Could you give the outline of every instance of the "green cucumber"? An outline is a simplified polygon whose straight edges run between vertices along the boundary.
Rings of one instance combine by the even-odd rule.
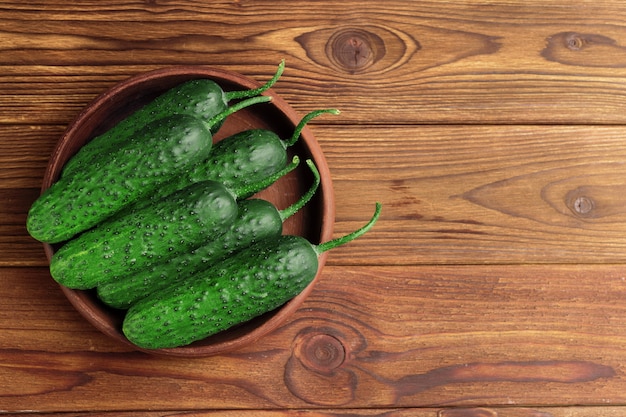
[[[214,144],[213,148],[208,158],[194,165],[183,175],[178,176],[170,183],[162,187],[138,204],[150,204],[168,194],[196,182],[208,180],[218,181],[235,190],[241,199],[247,198],[259,191],[255,185],[264,178],[274,175],[283,169],[288,160],[287,149],[295,144],[299,138],[302,130],[311,119],[325,113],[339,114],[339,110],[333,109],[314,110],[304,116],[295,128],[291,137],[286,140],[282,139],[272,131],[264,129],[251,129],[230,136]]]
[[[253,129],[241,132],[217,142],[207,160],[192,167],[184,181],[195,182],[205,179],[208,175],[212,179],[223,183],[231,187],[244,187],[248,184],[254,184],[264,177],[273,175],[284,167],[288,159],[287,149],[294,145],[300,137],[302,131],[308,122],[314,118],[326,113],[339,114],[339,109],[323,109],[312,111],[305,115],[296,126],[291,137],[285,140],[282,139],[272,131],[264,129]],[[242,194],[243,198],[249,197],[253,194]]]
[[[66,243],[52,257],[50,267],[51,276],[60,284],[73,289],[87,289],[94,288],[100,280],[125,270],[138,270],[167,257],[182,253],[190,249],[198,240],[209,239],[212,234],[222,233],[235,218],[237,214],[237,204],[230,191],[218,182],[197,183],[169,196],[159,204],[106,221]]]
[[[102,155],[116,148],[144,126],[158,119],[175,114],[187,114],[208,122],[216,116],[227,110],[230,101],[258,96],[273,86],[282,74],[284,67],[284,61],[282,61],[272,79],[259,88],[249,90],[225,92],[218,83],[209,79],[198,79],[187,81],[168,90],[116,124],[113,128],[100,135],[95,137],[86,145],[81,148],[64,166],[62,175],[66,176],[88,167]],[[223,119],[211,126],[211,133],[215,134],[222,125]]]
[[[149,349],[170,348],[187,345],[278,308],[298,294],[312,282],[318,271],[318,258],[321,253],[346,243],[362,235],[373,226],[380,214],[381,206],[377,203],[375,214],[365,226],[343,237],[314,246],[303,237],[286,235],[258,242],[228,258],[219,264],[192,277],[182,285],[155,292],[130,307],[123,322],[123,332],[130,342],[141,348]]]
[[[214,181],[205,181],[193,184],[168,196],[156,203],[139,209],[129,209],[100,223],[95,227],[68,241],[53,256],[50,263],[50,271],[53,278],[60,284],[73,289],[93,289],[101,282],[113,277],[131,274],[191,250],[227,231],[237,215],[236,194],[222,184]],[[299,161],[295,156],[293,163],[275,177],[283,175],[296,167]],[[257,187],[264,187],[277,179],[270,177],[259,183]]]
[[[200,272],[240,250],[256,242],[271,238],[278,238],[282,233],[283,222],[297,212],[313,197],[320,183],[319,173],[311,161],[306,160],[314,174],[314,182],[307,192],[296,202],[283,210],[277,210],[274,205],[264,199],[250,199],[238,201],[238,215],[226,233],[202,246],[189,252],[149,267],[136,273],[104,281],[98,285],[97,292],[100,299],[109,306],[120,309],[126,309],[138,301],[153,292],[162,290],[173,285],[180,285],[187,277]]]
[[[32,237],[42,242],[57,243],[64,241],[94,226],[139,199],[155,193],[173,178],[177,177],[196,163],[208,158],[212,147],[211,126],[234,112],[252,104],[271,100],[270,96],[259,96],[238,103],[207,123],[188,115],[172,115],[152,122],[132,136],[116,149],[91,162],[90,166],[72,175],[62,177],[43,193],[31,206],[27,219],[27,228]]]

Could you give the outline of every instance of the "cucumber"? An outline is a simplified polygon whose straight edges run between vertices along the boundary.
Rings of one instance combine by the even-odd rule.
[[[260,181],[269,176],[273,176],[284,168],[288,160],[287,149],[293,145],[299,138],[302,130],[310,120],[324,113],[339,114],[337,109],[324,109],[310,112],[302,118],[289,139],[283,140],[272,131],[264,129],[254,129],[243,131],[223,139],[215,144],[208,158],[194,165],[183,175],[178,176],[171,182],[150,195],[147,199],[139,204],[149,204],[177,190],[196,182],[208,180],[219,181],[236,192],[240,199],[248,198],[259,191],[256,185]]]
[[[43,193],[31,206],[27,219],[27,229],[32,237],[42,242],[57,243],[64,241],[90,228],[139,199],[155,193],[173,178],[181,174],[196,163],[208,158],[212,145],[212,135],[209,129],[213,124],[244,107],[252,104],[272,100],[267,96],[258,96],[231,107],[208,123],[188,115],[172,115],[152,122],[132,136],[117,148],[91,162],[90,166],[72,175],[62,177]]]
[[[65,176],[89,167],[92,163],[103,155],[118,147],[138,130],[150,123],[161,118],[175,114],[187,114],[208,122],[214,117],[227,110],[230,101],[258,96],[273,86],[282,74],[284,67],[284,59],[280,64],[273,78],[259,88],[249,90],[225,92],[218,83],[209,79],[202,79],[190,80],[168,90],[116,124],[113,128],[94,138],[86,145],[81,148],[66,164],[61,175]],[[211,125],[211,133],[215,134],[222,125],[223,119]]]
[[[217,262],[254,243],[266,239],[279,237],[282,233],[283,222],[302,208],[312,197],[318,188],[320,181],[319,173],[311,160],[306,160],[314,175],[314,182],[307,192],[296,202],[283,210],[278,210],[270,202],[260,199],[254,199],[242,200],[238,202],[238,215],[226,233],[193,250],[188,253],[184,253],[165,262],[156,264],[136,273],[101,282],[97,288],[98,297],[106,304],[117,309],[126,309],[152,292],[161,290],[173,285],[179,285],[185,278],[208,268]]]
[[[244,198],[252,196],[254,192],[254,187],[249,187],[265,177],[273,175],[284,167],[288,159],[287,149],[294,145],[300,137],[302,131],[308,122],[314,118],[326,113],[339,114],[339,109],[322,109],[312,111],[305,115],[296,126],[291,137],[285,140],[282,139],[272,131],[264,129],[253,129],[241,132],[217,142],[207,160],[192,166],[183,184],[205,180],[208,175],[212,179],[223,183],[230,187],[240,189],[240,197]]]
[[[157,205],[103,222],[96,227],[63,245],[52,257],[50,265],[51,276],[60,284],[73,289],[87,289],[94,288],[100,280],[111,275],[116,275],[125,270],[138,270],[171,256],[190,250],[198,240],[208,239],[214,234],[222,234],[237,216],[237,204],[230,191],[218,182],[204,182],[195,184],[169,196]]]
[[[224,233],[237,216],[236,194],[222,184],[214,181],[205,181],[193,184],[168,196],[154,204],[138,209],[129,209],[100,223],[95,227],[68,241],[53,255],[50,264],[50,271],[53,278],[60,284],[73,289],[93,289],[101,282],[113,277],[131,274],[178,255],[187,252]],[[277,175],[278,177],[295,168],[299,161],[295,156],[293,163]],[[270,177],[259,183],[258,187],[265,187],[268,182],[272,182],[277,179]]]
[[[372,227],[380,214],[381,206],[377,203],[375,214],[365,226],[343,237],[314,246],[303,237],[286,235],[258,242],[228,258],[219,264],[192,277],[182,285],[155,292],[130,307],[123,321],[123,331],[128,340],[140,348],[149,349],[171,348],[187,345],[278,308],[306,288],[318,272],[318,257],[321,253],[346,243],[362,235]]]

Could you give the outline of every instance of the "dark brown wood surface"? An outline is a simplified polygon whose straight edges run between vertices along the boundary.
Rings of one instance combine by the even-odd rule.
[[[0,412],[33,416],[105,415],[118,417],[176,415],[243,417],[345,417],[349,416],[422,417],[571,417],[626,416],[626,4],[617,0],[578,1],[346,1],[87,1],[0,1]],[[287,68],[274,90],[301,114],[317,108],[339,107],[342,115],[317,119],[310,125],[327,157],[335,189],[337,237],[366,222],[377,200],[383,204],[383,215],[373,230],[358,240],[331,252],[320,281],[303,306],[282,327],[252,345],[225,355],[196,359],[152,357],[116,343],[91,326],[73,309],[49,274],[42,246],[27,235],[24,224],[27,210],[37,196],[50,153],[69,122],[97,95],[131,75],[172,65],[209,65],[235,71],[260,81],[268,79],[282,58]]]

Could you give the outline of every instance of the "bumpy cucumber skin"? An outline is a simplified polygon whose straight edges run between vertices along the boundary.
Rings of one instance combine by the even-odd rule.
[[[51,276],[61,284],[67,287],[77,289],[91,289],[110,278],[132,273],[191,250],[207,240],[224,233],[237,216],[237,204],[232,195],[221,183],[202,181],[169,196],[157,204],[135,211],[129,211],[105,221],[62,246],[52,257],[50,267]]]
[[[205,179],[208,174],[212,180],[219,181],[232,189],[239,189],[245,185],[255,183],[278,172],[286,166],[288,158],[284,142],[273,131],[262,129],[252,129],[235,134],[215,144],[209,158],[203,163],[194,165],[188,175],[189,181],[194,182]],[[246,198],[251,195],[242,194],[239,198]]]
[[[125,141],[144,126],[157,120],[175,114],[185,114],[207,121],[228,108],[228,103],[225,93],[217,83],[208,79],[198,79],[185,82],[168,90],[121,121],[108,131],[94,138],[79,150],[66,164],[63,169],[62,176],[67,176],[86,168],[110,151],[116,149]],[[221,123],[211,127],[211,131],[214,135],[222,125]]]
[[[118,309],[126,309],[139,300],[153,292],[162,290],[171,285],[178,285],[182,280],[211,267],[235,252],[264,239],[277,238],[282,234],[282,221],[279,213],[269,201],[258,199],[249,199],[238,202],[238,215],[230,227],[224,234],[189,252],[149,267],[136,273],[109,280],[98,286],[98,295],[105,304]]]
[[[162,291],[155,292],[135,304],[128,310],[123,325],[123,331],[127,339],[139,347],[147,349],[170,348],[187,345],[278,308],[302,291],[315,277],[319,265],[316,251],[306,239],[298,236],[282,236],[278,238],[259,242],[230,257],[215,267],[199,273],[180,286],[174,286]]]
[[[64,177],[55,183],[36,200],[30,209],[27,220],[27,228],[32,237],[43,242],[52,243],[62,242],[85,230],[94,226],[136,200],[153,194],[174,176],[195,163],[207,158],[212,146],[212,136],[202,122],[190,116],[182,115],[174,115],[151,123],[126,142],[124,146],[112,151],[73,175]]]
[[[184,175],[177,176],[170,182],[161,187],[138,204],[152,204],[167,195],[196,182],[209,180],[220,182],[235,193],[238,199],[245,199],[262,190],[255,186],[263,180],[277,173],[287,165],[288,157],[284,143],[273,131],[262,129],[250,129],[230,136],[214,144],[209,157],[191,166]]]

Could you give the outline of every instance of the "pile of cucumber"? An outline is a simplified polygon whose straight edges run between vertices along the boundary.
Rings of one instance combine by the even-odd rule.
[[[270,130],[252,129],[235,134],[213,145],[213,137],[228,116],[246,107],[271,100],[271,96],[263,95],[281,76],[284,66],[281,62],[274,77],[259,89],[226,92],[214,81],[207,79],[188,81],[169,90],[129,116],[104,134],[95,137],[67,162],[59,179],[34,202],[28,214],[27,229],[34,239],[59,246],[50,263],[51,276],[60,284],[72,289],[94,290],[105,305],[126,311],[122,331],[133,344],[145,349],[173,348],[187,345],[276,309],[301,292],[317,275],[319,254],[355,239],[368,231],[378,219],[381,207],[378,203],[374,215],[365,226],[343,237],[315,245],[302,237],[283,234],[283,222],[308,203],[320,185],[320,174],[312,161],[305,160],[314,177],[312,187],[291,206],[279,211],[271,202],[253,196],[296,168],[300,162],[298,155],[289,160],[287,149],[297,141],[304,125],[322,113],[339,113],[333,109],[313,111],[301,119],[291,138],[284,140]]]

